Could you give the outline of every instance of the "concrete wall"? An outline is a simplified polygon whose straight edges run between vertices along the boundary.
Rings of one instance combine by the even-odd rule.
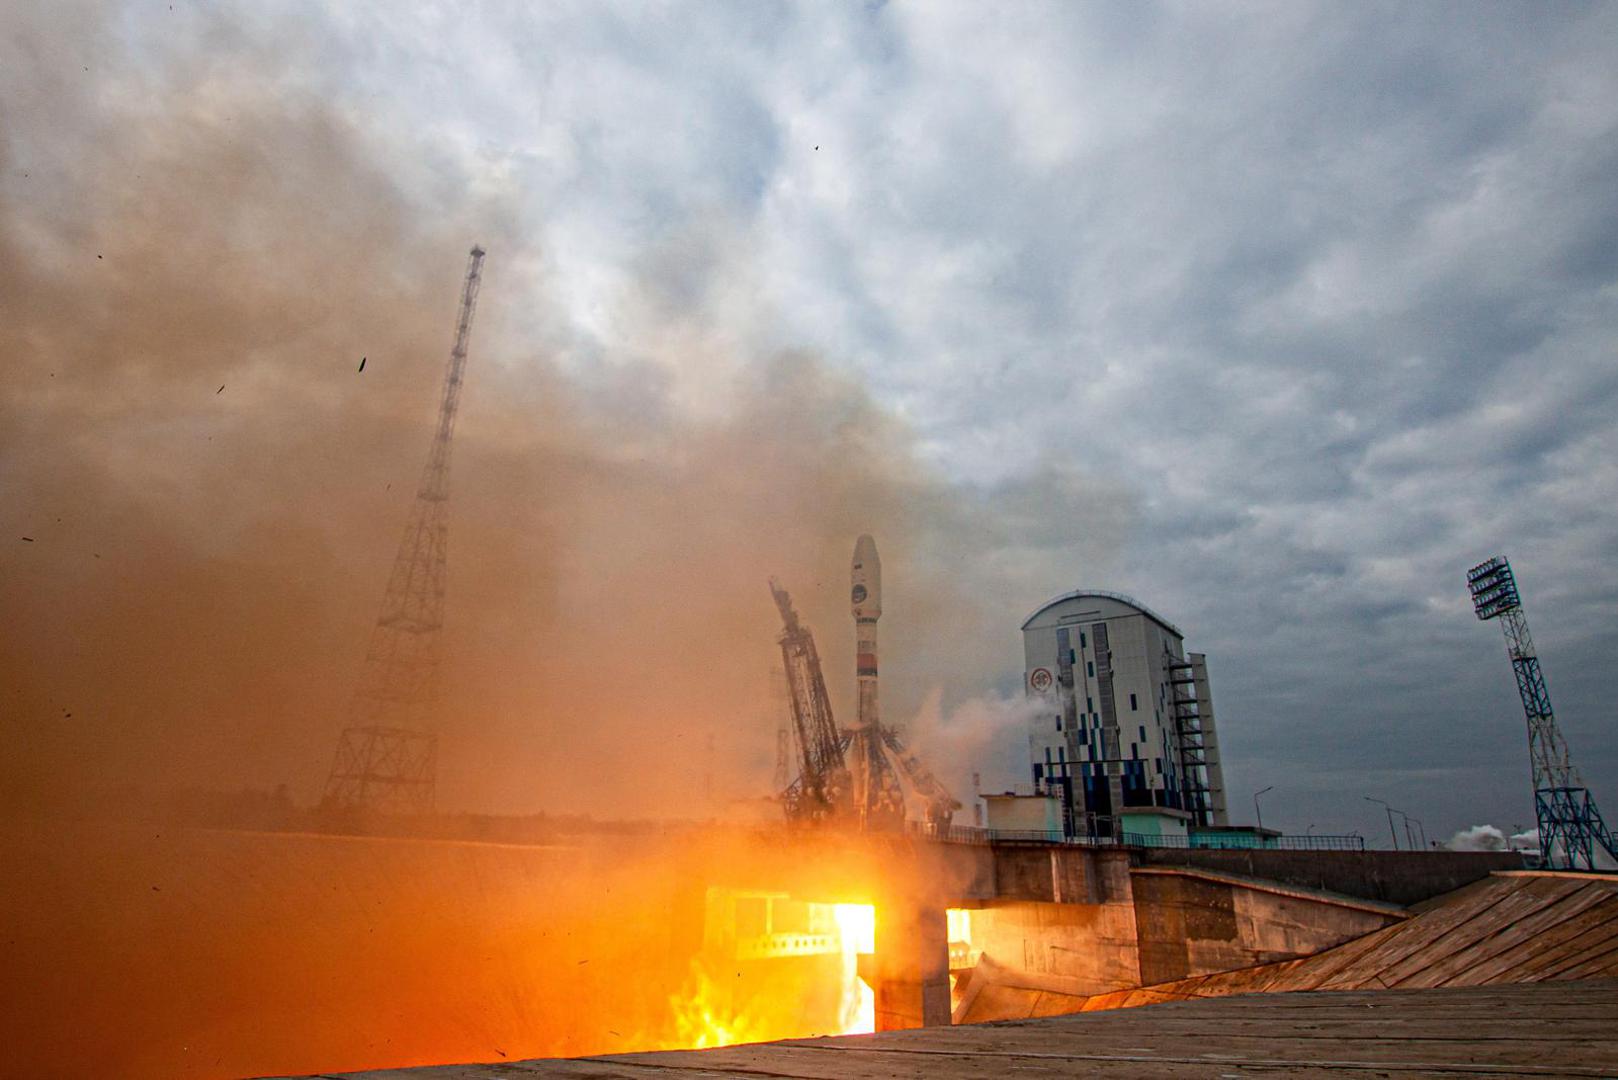
[[[704,890],[674,873],[648,874],[580,850],[451,842],[108,826],[0,828],[0,1054],[0,1075],[33,1077],[96,1075],[167,1080],[308,1072],[599,1051],[642,1028],[668,1023],[668,988],[678,987],[701,940]]]
[[[983,969],[998,984],[1080,996],[1309,955],[1374,931],[1404,917],[1396,906],[1193,870],[1129,868],[1127,852],[1079,848],[996,846],[994,850],[998,901],[971,910],[972,945],[988,960]],[[985,1007],[981,1000],[972,1016],[980,1019]]]
[[[1520,854],[1505,852],[1440,852],[1233,850],[1136,849],[1136,864],[1151,867],[1188,867],[1254,878],[1405,906],[1418,903],[1484,878],[1494,870],[1524,868]]]
[[[971,911],[972,943],[992,964],[1011,972],[1048,977],[1036,980],[1008,980],[1012,982],[1032,982],[1070,994],[1085,995],[1140,984],[1135,909],[1127,900],[1112,903],[1092,904],[1004,901]]]
[[[1058,845],[997,845],[993,847],[994,895],[997,899],[1089,904],[1113,902],[1130,903],[1129,858],[1127,852]]]
[[[878,950],[895,956],[896,982],[915,982],[913,1000],[886,1001],[891,1010],[948,1019],[947,947],[941,895],[972,902],[993,894],[993,858],[985,847],[907,843],[900,837],[862,845],[833,838],[652,833],[550,847],[426,840],[72,823],[0,824],[0,1075],[37,1078],[95,1074],[137,1080],[240,1077],[611,1052],[680,1044],[683,1003],[712,1008],[727,1025],[734,1013],[748,1037],[767,1039],[835,1030],[819,1025],[793,963],[712,966],[702,950],[708,887],[771,888],[811,900],[874,903],[879,911]],[[934,913],[918,934],[895,913],[907,908]]]
[[[1137,870],[1132,876],[1141,983],[1145,985],[1310,955],[1403,920],[1393,906],[1338,901],[1333,898],[1175,870]]]

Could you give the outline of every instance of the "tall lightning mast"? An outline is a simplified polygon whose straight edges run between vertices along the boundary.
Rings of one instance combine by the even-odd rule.
[[[1568,749],[1557,724],[1510,565],[1504,557],[1495,557],[1473,568],[1466,577],[1479,620],[1500,619],[1527,722],[1541,857],[1548,868],[1595,870],[1596,847],[1604,848],[1606,855],[1618,861],[1618,842],[1608,831],[1594,801],[1570,758]]]
[[[441,394],[435,431],[411,512],[389,578],[382,605],[326,787],[325,802],[337,806],[420,813],[432,811],[435,800],[437,741],[431,714],[438,691],[446,587],[449,472],[453,435],[464,378],[470,333],[480,287],[484,250],[474,245],[469,254],[454,337]]]

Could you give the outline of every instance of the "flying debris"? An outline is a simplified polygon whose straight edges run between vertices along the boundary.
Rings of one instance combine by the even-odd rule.
[[[358,368],[358,372],[363,372],[365,368],[366,360],[367,358],[362,356],[362,360],[361,360]]]

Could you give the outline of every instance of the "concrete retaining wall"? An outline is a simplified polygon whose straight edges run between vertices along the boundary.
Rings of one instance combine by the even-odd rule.
[[[1135,849],[1137,866],[1195,868],[1255,878],[1405,906],[1438,896],[1488,876],[1494,870],[1523,869],[1522,856],[1508,852],[1279,851],[1275,850]]]
[[[1403,915],[1390,906],[1345,903],[1331,897],[1274,889],[1223,877],[1176,870],[1138,870],[1132,878],[1138,938],[1140,981],[1144,985],[1310,955],[1403,920]]]
[[[215,1078],[597,1052],[669,1020],[668,994],[687,977],[689,959],[702,943],[703,883],[649,870],[647,861],[566,848],[149,827],[0,826],[0,1075],[36,1077]]]

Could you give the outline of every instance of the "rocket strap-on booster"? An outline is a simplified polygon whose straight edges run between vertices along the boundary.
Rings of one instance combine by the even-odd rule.
[[[856,671],[858,690],[857,728],[874,729],[879,726],[877,621],[881,614],[881,567],[874,539],[869,535],[860,535],[853,552],[851,604],[856,626]]]

